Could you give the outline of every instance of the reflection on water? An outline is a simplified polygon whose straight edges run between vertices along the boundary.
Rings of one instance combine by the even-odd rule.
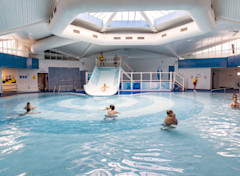
[[[160,94],[126,96],[102,97],[83,97],[72,95],[24,95],[0,100],[0,140],[0,175],[19,175],[23,176],[36,175],[94,175],[118,176],[135,175],[149,176],[188,175],[240,175],[239,165],[240,149],[240,111],[230,109],[228,104],[232,101],[222,94],[217,95],[205,94],[181,94],[166,93]],[[165,117],[167,108],[173,109],[180,123],[176,129],[166,131],[159,128]],[[114,104],[121,113],[115,121],[104,122],[103,117],[106,112],[101,110],[110,104]],[[23,111],[22,109],[27,101],[31,101],[31,104],[38,106],[38,110],[43,112],[42,114],[22,116],[15,116]]]
[[[203,138],[207,139],[208,141],[212,142],[217,150],[217,154],[218,154],[225,157],[240,157],[240,111],[231,109],[229,105],[230,100],[223,101],[219,101],[218,97],[214,98],[216,99],[210,99],[210,102],[206,101],[205,104],[205,109],[209,110],[208,111],[204,111],[198,118],[198,123],[197,127],[201,133],[199,135]]]

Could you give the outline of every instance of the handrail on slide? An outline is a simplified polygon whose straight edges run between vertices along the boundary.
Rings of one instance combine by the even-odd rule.
[[[174,82],[178,84],[182,89],[183,91],[184,89],[184,77],[179,74],[175,72],[175,78]]]
[[[134,72],[132,68],[125,62],[121,59],[123,58],[119,58],[118,60],[115,60],[111,58],[106,58],[102,61],[100,61],[100,59],[96,57],[95,61],[95,65],[99,67],[116,67],[121,66],[122,70],[124,70],[126,72]]]
[[[88,95],[97,96],[108,96],[116,94],[118,92],[120,83],[120,79],[121,67],[101,67],[95,66],[95,67],[92,74],[90,79],[87,84],[84,85],[84,89],[85,91]],[[104,89],[104,85],[105,83],[106,87]]]

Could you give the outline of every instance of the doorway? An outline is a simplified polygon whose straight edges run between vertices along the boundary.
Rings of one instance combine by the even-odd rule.
[[[218,89],[219,87],[219,71],[221,70],[217,69],[212,69],[212,89]]]
[[[175,70],[175,66],[169,66],[169,72],[174,72]],[[168,79],[170,80],[170,75],[169,73]]]
[[[48,73],[38,73],[38,83],[39,91],[48,91]]]

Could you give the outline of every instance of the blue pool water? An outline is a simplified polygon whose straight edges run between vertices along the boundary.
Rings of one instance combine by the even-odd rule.
[[[137,95],[124,95],[108,97],[92,97],[70,94],[33,94],[21,95],[0,99],[0,175],[8,176],[17,175],[21,176],[36,175],[68,175],[115,175],[120,176],[131,175],[142,175],[146,176],[165,175],[240,175],[240,111],[230,109],[231,95],[227,94],[191,93],[150,93]],[[160,126],[166,115],[166,109],[173,109],[177,116],[179,123],[178,128],[171,130],[160,130]],[[116,120],[102,121],[106,111],[102,110],[110,104],[116,104],[116,110],[121,113]],[[23,108],[29,100],[33,106],[39,107],[34,112],[41,111],[41,114],[18,116],[18,114],[24,112]]]

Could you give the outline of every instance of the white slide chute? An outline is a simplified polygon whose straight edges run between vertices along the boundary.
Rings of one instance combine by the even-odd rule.
[[[89,81],[84,87],[85,92],[89,95],[96,96],[108,96],[116,94],[119,89],[120,81],[120,79],[121,67],[102,68],[102,67],[95,66],[93,72]],[[105,91],[104,88],[104,83],[106,86]]]

